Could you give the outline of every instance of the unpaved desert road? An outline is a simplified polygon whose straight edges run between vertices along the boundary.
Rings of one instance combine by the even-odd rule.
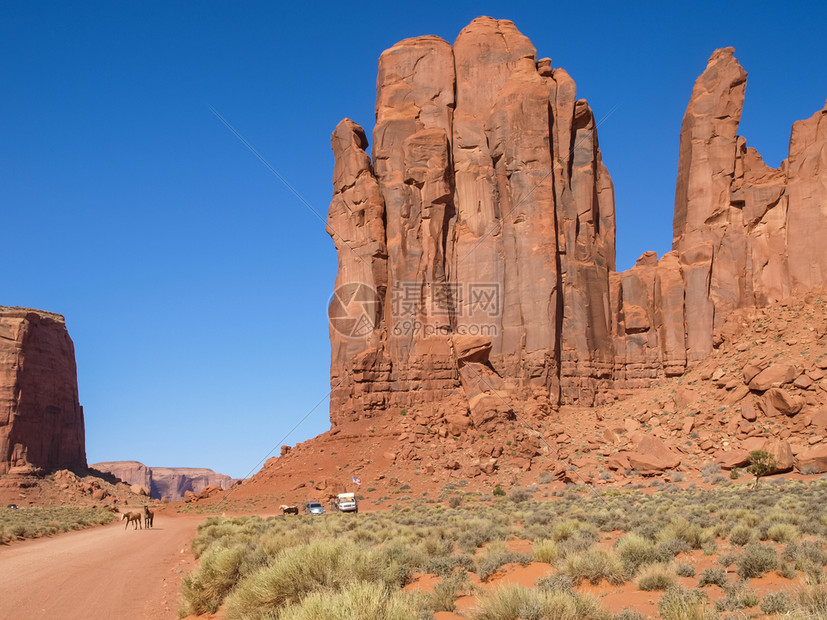
[[[133,531],[131,526],[125,531],[123,522],[60,535],[55,537],[23,542],[0,548],[0,618],[13,620],[45,619],[52,620],[95,619],[133,620],[177,618],[181,578],[197,564],[190,551],[190,544],[204,516],[161,514],[156,516],[154,529]]]

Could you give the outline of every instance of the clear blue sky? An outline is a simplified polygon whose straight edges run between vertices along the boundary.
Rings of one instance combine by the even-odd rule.
[[[206,466],[234,476],[244,476],[328,392],[329,352],[326,310],[336,271],[335,250],[320,221],[217,120],[209,106],[220,112],[324,216],[330,199],[332,162],[328,135],[345,115],[372,130],[377,59],[381,52],[403,38],[436,33],[452,43],[463,26],[481,13],[511,20],[555,66],[565,67],[600,118],[619,105],[599,129],[601,149],[616,186],[619,269],[628,268],[644,250],[669,251],[680,123],[694,81],[714,48],[731,45],[750,75],[741,133],[775,167],[786,155],[791,123],[822,108],[827,92],[824,52],[825,3],[694,3],[682,9],[668,3],[486,2],[429,2],[376,4],[231,2],[6,2],[0,3],[0,185],[2,281],[0,304],[38,307],[64,314],[76,348],[80,397],[85,409],[88,461],[137,459],[154,466]],[[292,444],[328,430],[328,403],[324,401],[287,441]]]

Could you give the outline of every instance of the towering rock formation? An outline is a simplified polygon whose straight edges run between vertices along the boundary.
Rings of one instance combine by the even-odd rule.
[[[743,105],[747,74],[734,57],[732,47],[714,51],[703,74],[697,79],[682,123],[673,230],[673,250],[658,262],[653,255],[644,255],[633,269],[614,278],[618,284],[615,387],[634,387],[658,376],[680,374],[687,363],[699,361],[712,352],[716,334],[733,309],[765,305],[794,294],[827,284],[827,256],[818,242],[827,225],[827,106],[809,119],[794,123],[788,157],[778,169],[771,169],[737,132]]]
[[[349,120],[342,121],[331,138],[335,157],[334,190],[327,226],[337,246],[339,269],[331,312],[333,424],[391,407],[406,408],[416,403],[442,403],[457,396],[483,417],[508,408],[510,396],[531,401],[544,410],[562,401],[593,400],[610,384],[613,361],[608,273],[614,268],[614,210],[611,179],[601,161],[593,115],[585,100],[576,100],[574,83],[564,70],[553,70],[548,59],[537,62],[535,49],[510,21],[478,18],[462,31],[453,46],[434,36],[404,40],[380,55],[372,168],[362,128]],[[355,325],[371,326],[364,334],[347,333]]]
[[[62,316],[38,310],[0,306],[0,475],[12,472],[26,473],[34,470],[81,469],[86,468],[85,440],[83,410],[79,403],[74,348]]]
[[[450,419],[451,428],[481,427],[518,409],[543,414],[563,403],[593,404],[666,376],[677,375],[712,352],[716,331],[731,309],[769,303],[797,290],[825,284],[827,255],[819,250],[811,231],[827,229],[826,110],[794,126],[789,159],[774,171],[737,134],[747,77],[729,48],[716,51],[696,83],[682,124],[672,252],[661,258],[646,252],[627,273],[615,273],[615,222],[613,185],[599,153],[595,116],[564,69],[554,69],[510,21],[480,17],[462,30],[453,46],[433,35],[403,41],[380,55],[372,163],[363,129],[346,118],[333,132],[334,190],[327,227],[337,247],[339,267],[331,309],[331,418],[334,426],[382,411],[411,409]]]

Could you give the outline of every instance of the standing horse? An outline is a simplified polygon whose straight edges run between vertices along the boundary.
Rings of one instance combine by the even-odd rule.
[[[140,512],[128,512],[126,513],[122,513],[122,517],[121,520],[126,520],[125,529],[126,530],[130,522],[133,523],[133,529],[137,530],[140,526],[142,530],[141,519],[142,516]]]
[[[299,511],[297,506],[280,505],[282,506],[278,507],[282,510],[282,514],[285,515],[289,514],[298,515]]]
[[[153,527],[154,513],[153,511],[149,510],[147,506],[144,506],[144,526],[148,529]]]

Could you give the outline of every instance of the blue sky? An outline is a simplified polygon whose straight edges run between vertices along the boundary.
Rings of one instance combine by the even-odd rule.
[[[827,96],[823,35],[827,10],[825,3],[693,3],[684,8],[665,3],[512,3],[480,2],[355,3],[177,2],[8,2],[0,3],[0,212],[2,223],[0,304],[37,307],[64,314],[76,348],[80,397],[85,409],[88,461],[137,459],[154,466],[203,466],[235,476],[245,476],[328,391],[329,353],[326,310],[336,271],[335,250],[320,221],[220,123],[209,106],[224,116],[324,217],[330,199],[332,167],[329,135],[345,115],[372,130],[377,57],[402,38],[434,33],[451,42],[471,19],[484,14],[513,20],[543,56],[568,70],[600,119],[617,106],[598,131],[604,159],[615,182],[618,228],[618,268],[627,269],[644,250],[669,251],[680,124],[693,84],[714,48],[730,45],[750,75],[740,133],[775,167],[786,155],[791,124],[820,110]],[[292,445],[329,428],[325,400],[286,441]]]

